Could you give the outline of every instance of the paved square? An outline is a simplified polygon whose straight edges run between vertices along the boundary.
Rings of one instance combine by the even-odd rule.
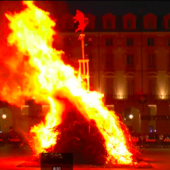
[[[29,151],[27,154],[23,152],[23,150],[15,148],[16,149],[9,147],[0,147],[0,169],[3,170],[40,170],[40,168],[36,167],[35,168],[21,167],[15,167],[19,164],[25,161],[25,160],[29,160],[31,157]],[[170,149],[167,149],[164,148],[160,149],[146,149],[143,154],[144,158],[150,161],[153,167],[154,168],[148,168],[151,170],[151,169],[164,170],[170,170]],[[80,170],[78,169],[89,170],[104,170],[104,168],[99,168],[95,168],[90,166],[86,166],[74,165],[74,170]],[[117,168],[115,169],[122,170],[133,169],[131,168]],[[106,169],[110,170],[113,168],[105,168]],[[135,170],[136,170],[136,168],[132,168]]]

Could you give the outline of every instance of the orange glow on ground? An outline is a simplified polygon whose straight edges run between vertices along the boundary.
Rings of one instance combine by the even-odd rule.
[[[104,105],[102,98],[103,95],[97,92],[87,92],[84,85],[80,84],[79,81],[77,72],[70,66],[65,64],[62,60],[63,51],[58,51],[52,47],[53,37],[55,34],[53,27],[55,26],[55,22],[50,18],[49,13],[42,10],[35,6],[32,1],[24,1],[23,3],[27,7],[19,13],[11,14],[5,14],[9,21],[9,25],[11,32],[8,37],[8,41],[11,46],[17,46],[16,60],[15,58],[12,62],[8,62],[8,66],[11,71],[15,72],[17,65],[22,63],[22,70],[24,73],[24,78],[18,82],[18,87],[10,89],[9,87],[4,87],[3,96],[10,103],[21,106],[27,98],[31,100],[32,96],[37,103],[48,103],[50,106],[50,110],[47,114],[44,122],[41,123],[32,127],[30,132],[35,134],[32,137],[31,145],[34,152],[37,155],[45,151],[45,149],[55,145],[56,144],[57,134],[52,131],[52,128],[60,124],[61,122],[61,116],[66,106],[61,101],[57,100],[55,96],[63,96],[68,98],[84,116],[87,120],[94,119],[99,130],[105,139],[105,143],[108,154],[108,162],[116,159],[119,164],[132,164],[132,154],[129,150],[129,141],[126,139],[130,137],[127,133],[125,136],[118,118],[113,111],[109,111]],[[16,81],[16,79],[12,79],[11,81]]]

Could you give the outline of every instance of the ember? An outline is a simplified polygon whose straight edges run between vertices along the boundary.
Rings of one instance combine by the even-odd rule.
[[[89,159],[94,155],[95,156],[99,155],[98,160],[102,160],[103,164],[109,162],[121,164],[133,164],[133,151],[129,133],[114,112],[108,110],[104,105],[102,99],[103,95],[97,92],[87,92],[84,85],[79,83],[78,73],[70,66],[65,64],[62,60],[63,51],[58,51],[52,47],[53,37],[55,34],[53,27],[55,26],[55,22],[49,17],[49,13],[42,10],[35,6],[32,1],[23,1],[23,3],[27,8],[19,13],[11,14],[6,14],[6,16],[10,22],[9,25],[11,32],[8,37],[8,43],[12,46],[17,46],[17,52],[12,56],[6,56],[4,64],[10,72],[10,82],[5,83],[1,95],[1,99],[18,106],[21,106],[26,100],[34,98],[35,102],[40,103],[48,103],[50,106],[50,110],[47,114],[44,121],[39,124],[32,127],[30,132],[31,138],[30,144],[36,156],[43,152],[47,152],[48,149],[52,149],[55,151],[70,151],[71,147],[76,154],[83,154],[82,158],[90,156]],[[66,146],[63,146],[61,142],[65,140],[67,138],[66,142],[68,142],[70,146],[66,150]],[[80,143],[85,146],[83,150],[78,149]],[[69,137],[74,139],[70,141]],[[76,113],[75,118],[72,116]],[[16,77],[20,77],[17,81]],[[89,149],[93,146],[93,150]]]

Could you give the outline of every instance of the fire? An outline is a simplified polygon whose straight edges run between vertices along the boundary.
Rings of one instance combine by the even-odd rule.
[[[44,102],[50,104],[50,110],[47,114],[44,122],[41,123],[32,127],[30,132],[35,134],[33,137],[33,142],[32,146],[36,155],[45,151],[45,149],[55,145],[58,134],[51,129],[61,123],[61,116],[66,106],[60,100],[56,99],[56,95],[67,97],[77,108],[84,116],[87,120],[94,119],[99,130],[105,139],[105,143],[108,153],[108,160],[116,159],[119,164],[132,164],[132,154],[128,149],[128,142],[122,129],[118,118],[114,112],[108,110],[104,105],[102,99],[103,95],[97,92],[87,92],[84,87],[79,81],[77,72],[70,66],[65,64],[62,60],[63,51],[58,51],[52,47],[53,37],[55,33],[54,29],[55,23],[50,17],[50,14],[35,6],[32,1],[23,1],[23,3],[27,8],[19,13],[11,14],[5,14],[9,21],[9,25],[11,32],[8,37],[8,43],[12,46],[17,46],[17,51],[16,55],[18,60],[13,59],[12,63],[8,62],[9,69],[14,71],[15,74],[18,65],[16,63],[22,64],[23,78],[18,84],[19,88],[15,88],[5,87],[2,96],[7,96],[8,93],[12,97],[5,99],[10,103],[19,105],[27,99],[31,99],[33,97],[38,104]],[[13,64],[17,66],[12,69]],[[14,96],[20,100],[14,99]],[[12,81],[16,81],[16,79],[12,79]]]

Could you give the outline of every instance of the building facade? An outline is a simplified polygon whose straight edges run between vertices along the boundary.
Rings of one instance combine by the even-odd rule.
[[[89,59],[90,73],[90,86],[91,90],[99,91],[104,94],[105,104],[114,109],[116,113],[121,114],[126,125],[131,129],[137,133],[147,133],[151,132],[164,133],[170,133],[170,52],[170,14],[161,17],[150,13],[144,16],[136,16],[130,13],[123,16],[116,16],[109,13],[101,17],[95,16],[89,14],[85,15],[89,20],[89,24],[85,31],[85,56]],[[76,26],[73,21],[73,16],[70,14],[66,14],[59,20],[58,27],[58,34],[55,40],[55,46],[65,52],[67,64],[68,63],[77,69],[78,68],[78,64],[77,60],[81,58],[81,47],[78,38],[79,33],[74,32]],[[133,116],[133,118],[129,118],[129,114]]]
[[[123,16],[117,16],[109,13],[101,17],[88,14],[84,15],[89,19],[89,23],[85,31],[85,57],[89,59],[90,73],[90,90],[94,90],[104,94],[104,101],[108,108],[113,110],[117,113],[122,115],[125,124],[136,133],[141,133],[145,134],[151,132],[163,133],[164,134],[170,133],[170,14],[163,16],[157,16],[151,13],[144,16],[136,16],[130,13]],[[77,26],[73,21],[73,16],[70,14],[64,14],[57,22],[57,34],[54,40],[54,47],[59,50],[63,50],[65,53],[64,61],[78,70],[78,61],[81,57],[81,43],[78,39],[79,33],[74,33]],[[35,122],[35,112],[47,112],[49,106],[38,107],[33,104],[27,104],[20,109],[13,106],[10,110],[11,110],[13,117],[9,126],[13,126],[17,129],[21,129],[26,132],[29,132],[30,128]],[[38,123],[39,119],[37,115],[36,123]],[[30,121],[32,125],[29,124]]]

